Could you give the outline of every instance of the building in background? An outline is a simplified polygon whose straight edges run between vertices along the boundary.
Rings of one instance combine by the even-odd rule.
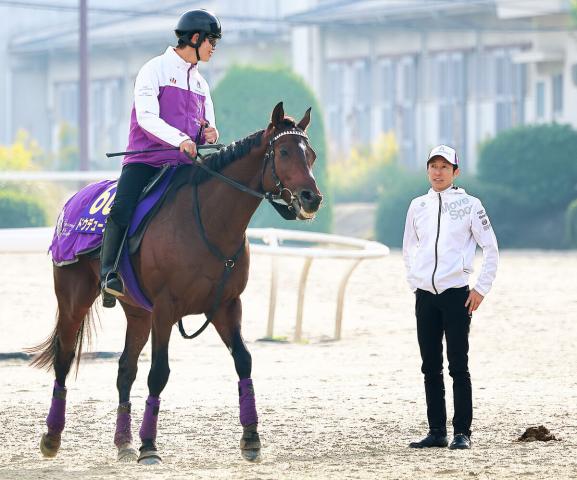
[[[127,136],[134,78],[142,64],[175,42],[172,29],[179,14],[191,8],[209,8],[222,18],[224,35],[215,58],[202,69],[213,89],[228,67],[235,63],[289,65],[313,88],[321,102],[334,158],[345,155],[352,146],[373,143],[381,133],[393,131],[399,144],[402,163],[417,168],[431,146],[443,142],[457,147],[466,170],[474,171],[480,144],[505,129],[528,123],[552,122],[569,123],[577,128],[577,97],[577,37],[570,11],[570,0],[293,0],[289,2],[280,0],[128,1],[119,6],[111,0],[89,0],[90,82],[90,164],[105,166],[104,151],[124,149]],[[78,43],[77,14],[72,6],[64,12],[16,10],[22,18],[16,18],[0,34],[7,46],[0,54],[6,72],[0,72],[0,86],[5,93],[0,100],[0,141],[10,141],[19,128],[27,128],[46,150],[57,153],[66,139],[62,128],[76,126],[78,114]],[[41,28],[27,28],[36,21]]]
[[[477,0],[473,1],[419,0],[360,0],[356,1],[328,1],[289,17],[301,39],[306,35],[311,50],[294,58],[295,69],[312,85],[322,98],[334,151],[346,152],[352,145],[373,142],[381,132],[394,131],[399,144],[401,160],[407,165],[420,167],[429,149],[440,142],[456,146],[467,170],[474,170],[480,144],[503,130],[522,124],[554,121],[577,126],[577,109],[569,107],[577,104],[577,33],[572,23],[569,0]]]

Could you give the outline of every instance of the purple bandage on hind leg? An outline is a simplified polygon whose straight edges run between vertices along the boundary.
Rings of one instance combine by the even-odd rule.
[[[240,416],[241,426],[246,426],[258,423],[258,418],[256,410],[254,390],[252,380],[251,378],[241,379],[238,383],[239,391]]]
[[[160,401],[160,398],[149,395],[146,401],[146,405],[142,424],[139,432],[141,440],[155,440],[157,433],[157,424]]]
[[[120,447],[128,443],[132,443],[131,422],[131,402],[125,402],[120,404],[117,410],[116,431],[115,430],[114,442],[117,447]]]
[[[54,435],[60,434],[63,430],[65,425],[66,393],[66,388],[60,386],[55,379],[52,400],[49,413],[46,420],[46,424],[48,428],[48,433]]]

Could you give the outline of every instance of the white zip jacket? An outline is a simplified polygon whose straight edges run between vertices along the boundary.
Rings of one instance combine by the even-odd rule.
[[[477,244],[482,248],[483,254],[482,268],[474,289],[484,297],[489,291],[496,274],[499,258],[497,241],[489,219],[480,200],[466,193],[464,189],[452,186],[442,192],[436,192],[432,189],[425,195],[413,199],[408,209],[403,240],[403,256],[406,268],[408,282],[413,291],[419,288],[438,295],[447,289],[463,287],[469,284],[469,277],[473,270],[473,263]]]

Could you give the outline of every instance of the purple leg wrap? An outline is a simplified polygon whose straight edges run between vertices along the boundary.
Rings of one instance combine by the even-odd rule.
[[[255,396],[253,386],[252,379],[249,378],[243,379],[238,382],[239,392],[240,419],[242,427],[258,423],[258,419],[255,402]]]
[[[143,419],[140,431],[140,437],[142,441],[147,440],[155,440],[157,433],[157,424],[160,401],[160,398],[149,395],[146,401],[146,405]]]
[[[48,428],[48,433],[52,435],[58,435],[63,431],[65,424],[66,393],[66,388],[60,386],[55,379],[52,400],[49,413],[46,420],[46,424]]]
[[[127,443],[132,443],[131,422],[131,402],[124,402],[119,405],[117,412],[116,429],[114,438],[114,442],[117,447],[119,447]]]

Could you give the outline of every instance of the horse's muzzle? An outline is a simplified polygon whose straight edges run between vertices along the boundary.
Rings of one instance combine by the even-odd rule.
[[[298,217],[302,219],[308,219],[312,218],[319,208],[323,198],[321,194],[308,189],[304,189],[297,192],[297,198],[300,204],[301,208]]]

